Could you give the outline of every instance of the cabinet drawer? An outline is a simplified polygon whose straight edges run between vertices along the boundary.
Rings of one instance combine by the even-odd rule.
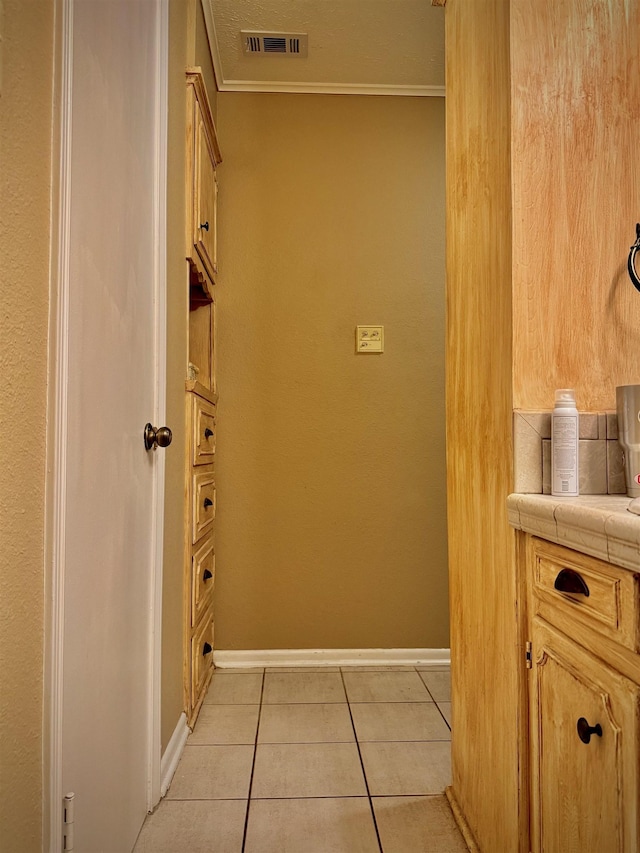
[[[638,651],[638,578],[634,573],[563,547],[533,538],[533,585],[535,613],[542,616],[565,632],[571,634],[566,622],[567,616],[612,639],[633,651]]]
[[[215,418],[216,410],[214,405],[198,396],[194,395],[192,403],[192,441],[193,449],[192,464],[195,466],[214,462],[216,436],[215,431]]]
[[[194,544],[208,531],[212,529],[215,516],[216,502],[215,484],[213,471],[192,474],[192,496],[193,500],[192,515],[192,543]]]
[[[206,688],[210,676],[213,669],[213,654],[214,636],[213,611],[210,607],[206,612],[192,635],[191,646],[191,704],[192,708],[198,707],[203,692]]]
[[[204,611],[211,605],[215,576],[215,558],[213,537],[209,537],[192,555],[192,569],[191,588],[192,594],[191,623],[192,627],[198,622]]]

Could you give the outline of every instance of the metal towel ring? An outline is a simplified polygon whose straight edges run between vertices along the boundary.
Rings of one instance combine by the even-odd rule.
[[[640,249],[640,223],[636,223],[636,241],[631,247],[628,259],[628,269],[629,275],[634,286],[640,292],[640,278],[635,268],[635,257]]]

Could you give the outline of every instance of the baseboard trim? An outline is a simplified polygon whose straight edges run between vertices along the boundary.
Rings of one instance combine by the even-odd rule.
[[[266,650],[214,650],[214,665],[219,668],[290,667],[301,666],[353,666],[450,665],[450,649],[268,649]]]
[[[450,806],[457,825],[461,833],[470,853],[480,853],[480,849],[467,822],[453,790],[452,786],[445,787],[445,794]]]
[[[174,731],[162,757],[161,762],[161,797],[164,797],[168,790],[180,759],[189,733],[186,714],[183,712],[180,717]]]

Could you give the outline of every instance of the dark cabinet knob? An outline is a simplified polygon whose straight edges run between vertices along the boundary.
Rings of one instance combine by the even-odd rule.
[[[213,431],[209,428],[206,428],[204,434],[205,438],[208,439],[214,435]]]
[[[151,423],[146,423],[144,431],[144,444],[147,451],[154,449],[158,446],[165,448],[171,444],[172,440],[172,433],[171,429],[165,426],[156,429]]]
[[[207,231],[208,233],[209,229],[209,223],[207,220],[205,223],[201,223],[200,226],[200,228]]]
[[[205,568],[203,575],[203,581],[205,582],[212,578],[213,576],[210,570],[206,569]]]
[[[210,498],[206,497],[204,501],[204,507],[205,509],[210,507],[213,506],[213,502]]]
[[[580,594],[589,597],[590,593],[588,586],[582,576],[576,570],[565,568],[560,571],[555,580],[554,587],[556,590],[567,593]]]
[[[602,729],[600,724],[596,724],[595,726],[590,726],[587,720],[582,716],[577,722],[577,729],[578,735],[581,741],[586,744],[589,744],[592,734],[602,738]]]
[[[203,649],[202,653],[203,657],[212,652],[212,647],[208,642],[204,642]]]

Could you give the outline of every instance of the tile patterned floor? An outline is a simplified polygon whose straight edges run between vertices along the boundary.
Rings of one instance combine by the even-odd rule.
[[[450,684],[448,667],[334,667],[313,669],[218,670],[166,797],[144,824],[134,853],[347,853],[462,853],[467,850],[442,792],[450,780]]]

